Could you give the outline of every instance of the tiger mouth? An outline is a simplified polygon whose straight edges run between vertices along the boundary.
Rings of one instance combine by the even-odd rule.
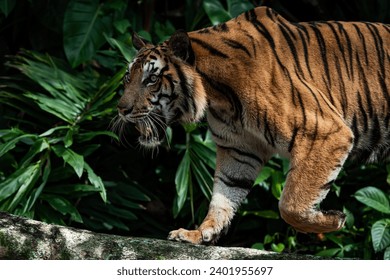
[[[161,120],[159,119],[155,121],[148,117],[140,119],[135,122],[135,127],[140,134],[138,140],[141,145],[148,148],[153,148],[159,146],[163,142],[165,135],[166,124]]]

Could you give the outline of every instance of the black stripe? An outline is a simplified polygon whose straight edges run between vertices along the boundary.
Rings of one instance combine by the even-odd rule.
[[[370,89],[368,85],[368,80],[366,77],[363,66],[361,64],[361,60],[360,62],[359,57],[357,53],[356,56],[356,60],[358,67],[359,73],[359,77],[360,81],[363,85],[363,89],[366,99],[369,116],[371,119],[373,116],[373,109],[371,97],[371,93]]]
[[[346,111],[348,107],[348,96],[346,92],[345,80],[342,73],[341,67],[339,63],[335,63],[336,67],[337,74],[339,86],[339,93],[341,97],[341,107],[344,116],[346,115]],[[332,104],[335,105],[333,98],[332,99]],[[332,92],[330,92],[330,96],[332,96]]]
[[[377,54],[378,58],[378,64],[380,65],[381,71],[381,76],[382,74],[385,79],[386,77],[386,72],[384,64],[385,58],[385,56],[383,48],[383,41],[376,25],[371,23],[366,23],[367,27],[369,30],[374,39],[375,45],[375,50]]]
[[[259,157],[253,154],[245,152],[235,147],[231,147],[223,146],[218,144],[218,147],[226,150],[230,150],[233,151],[243,157],[247,157],[257,162],[258,164],[263,165],[264,163],[264,161]]]
[[[225,136],[223,136],[220,134],[219,134],[209,125],[208,127],[213,137],[219,139],[223,140],[227,140]],[[209,107],[209,112],[211,113],[210,109]]]
[[[244,29],[245,35],[248,39],[249,38],[250,41],[252,46],[253,52],[255,59],[257,56],[257,48],[256,46],[254,37],[245,30]]]
[[[279,25],[279,29],[280,29],[287,43],[292,54],[299,73],[302,75],[303,75],[303,71],[301,67],[299,57],[298,59],[298,54],[297,50],[295,46],[295,41],[294,43],[293,39],[296,40],[296,38],[295,36],[289,28],[285,25],[281,23]]]
[[[367,47],[366,48],[365,34],[364,36],[360,29],[356,24],[352,24],[354,27],[357,33],[362,44],[363,45],[361,49],[365,50],[364,51],[365,61],[365,63],[367,66],[369,62],[368,58]]]
[[[320,53],[324,67],[325,73],[329,84],[331,87],[331,81],[329,68],[328,61],[326,55],[327,52],[326,45],[324,38],[316,23],[311,24],[312,30],[313,30],[317,40],[317,42],[320,48]]]
[[[171,89],[171,93],[176,95],[178,94],[175,94],[175,85],[173,81],[173,78],[171,74],[167,74],[162,77],[165,78],[168,82],[169,84]]]
[[[191,42],[199,45],[210,52],[213,55],[218,56],[225,59],[229,58],[229,56],[223,53],[215,48],[209,44],[199,39],[195,38],[191,38]]]
[[[339,31],[343,36],[346,41],[347,51],[347,52],[349,59],[349,71],[352,77],[354,76],[353,59],[353,55],[352,44],[349,36],[347,31],[344,28],[343,23],[338,22],[334,22],[338,27]]]
[[[230,104],[232,108],[233,112],[233,121],[239,120],[243,126],[244,123],[243,116],[243,107],[241,102],[235,91],[228,85],[213,79],[204,73],[198,70],[199,73],[206,82],[216,91],[221,94],[221,96],[226,98]]]
[[[318,132],[318,115],[316,112],[315,117],[315,126],[313,132],[311,133],[311,137],[312,141],[308,152],[309,155],[311,153],[317,140]]]
[[[298,130],[299,130],[297,126],[295,126],[293,132],[292,136],[290,140],[288,148],[288,152],[291,152],[294,146],[295,142],[298,132]]]
[[[279,65],[283,70],[285,73],[289,73],[288,72],[286,68],[282,63],[278,55],[276,50],[276,46],[273,37],[274,35],[270,33],[262,22],[257,19],[257,16],[254,11],[255,10],[251,10],[245,13],[246,20],[247,19],[254,27],[267,41],[270,45],[272,51]]]
[[[249,51],[244,45],[239,42],[235,40],[226,38],[222,38],[222,41],[230,47],[235,49],[239,49],[243,51],[250,57],[251,57],[251,55]]]
[[[379,120],[377,115],[375,115],[375,117],[373,119],[373,126],[371,130],[372,131],[371,134],[370,142],[371,146],[376,147],[380,142],[381,144],[381,139],[382,135],[381,131],[381,127],[379,123]]]
[[[231,121],[229,118],[224,118],[227,117],[226,111],[225,114],[223,112],[219,112],[216,110],[211,106],[209,106],[208,109],[208,111],[214,119],[228,126],[229,126],[231,132],[237,133],[237,130],[235,126]]]
[[[226,23],[222,23],[218,26],[220,27],[220,31],[224,32],[228,32],[229,30],[229,29]]]
[[[377,75],[377,76],[379,80],[379,85],[380,83],[382,93],[387,102],[388,110],[390,110],[390,93],[387,87],[384,77],[380,74],[379,69]]]
[[[267,111],[265,111],[263,115],[264,134],[265,140],[266,140],[268,144],[272,145],[274,148],[275,144],[275,140],[273,135],[272,134],[269,124],[267,116]]]
[[[254,180],[244,178],[240,177],[241,178],[236,178],[227,174],[223,173],[220,175],[216,175],[215,178],[218,179],[226,185],[226,186],[231,187],[237,187],[245,189],[249,189],[253,186]]]
[[[246,16],[247,14],[251,15],[246,19],[250,22],[251,22],[258,32],[262,34],[267,40],[272,48],[274,49],[275,47],[275,43],[272,35],[267,29],[264,24],[259,21],[254,11],[253,10],[246,12]]]
[[[390,123],[390,114],[388,113],[387,113],[385,118],[384,120],[384,124],[387,129],[389,129]],[[390,138],[390,133],[388,133],[388,138]],[[386,141],[389,142],[390,142],[390,140]]]
[[[300,92],[295,88],[292,89],[296,92],[297,98],[298,96],[299,107],[301,110],[303,119],[303,123],[302,124],[304,129],[306,129],[307,118],[305,108]]]
[[[310,43],[310,34],[307,28],[306,27],[307,25],[300,23],[294,23],[296,27],[297,25],[298,29],[304,33],[306,37],[305,41],[308,41],[306,42]],[[309,24],[308,26],[310,26]]]
[[[184,96],[184,98],[182,98],[182,103],[179,105],[183,106],[183,113],[189,112],[191,110],[194,114],[196,113],[196,109],[195,104],[193,97],[193,93],[189,90],[187,82],[187,79],[182,70],[181,70],[179,65],[173,64],[174,67],[178,75],[181,89]]]
[[[356,114],[354,114],[352,121],[352,126],[351,128],[353,132],[354,136],[354,147],[358,147],[357,146],[359,142],[360,136],[359,128],[358,127]]]
[[[364,131],[364,133],[367,133],[368,129],[368,117],[363,105],[362,100],[360,93],[360,91],[357,91],[358,104],[361,115],[363,119]]]
[[[302,85],[306,87],[312,95],[317,104],[317,107],[321,114],[321,116],[323,116],[323,112],[321,104],[319,102],[317,95],[318,91],[316,92],[312,91],[314,90],[306,84],[298,74],[297,76],[300,81],[301,81]]]
[[[291,37],[295,40],[297,40],[296,34],[292,31],[290,27],[292,26],[289,25],[287,25],[285,21],[279,21],[279,26],[280,24],[279,28],[281,25],[284,29],[289,35]],[[291,25],[293,26],[295,25]]]
[[[301,28],[298,28],[298,33],[300,37],[300,42],[302,43],[303,47],[305,63],[306,63],[306,68],[309,72],[311,78],[314,78],[309,61],[308,46],[308,45],[304,36],[303,32]],[[306,31],[307,33],[307,30]]]
[[[347,71],[348,78],[351,79],[352,72],[351,74],[350,72],[346,58],[344,46],[341,42],[341,40],[333,24],[326,22],[327,25],[331,30],[336,40],[337,45],[341,54],[345,67],[345,68]],[[337,63],[336,63],[339,68],[341,66]],[[350,59],[350,63],[352,62]],[[335,61],[337,61],[336,59]]]

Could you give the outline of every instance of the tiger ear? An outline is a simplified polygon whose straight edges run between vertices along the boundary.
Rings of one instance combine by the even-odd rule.
[[[151,43],[145,39],[141,37],[135,32],[133,30],[132,35],[132,41],[133,45],[136,50],[139,50],[144,47],[148,45],[151,45]]]
[[[183,30],[178,30],[170,37],[169,42],[168,44],[170,48],[175,56],[192,65],[193,65],[195,60],[195,56],[191,45],[190,39],[187,33]]]

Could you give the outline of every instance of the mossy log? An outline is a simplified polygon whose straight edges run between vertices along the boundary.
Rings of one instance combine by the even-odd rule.
[[[211,260],[244,259],[282,260],[289,259],[320,259],[317,257],[305,255],[281,254],[254,249],[196,245],[180,243],[164,240],[120,236],[116,235],[104,234],[68,227],[53,225],[0,212],[0,259],[42,259],[47,260],[70,259],[74,260],[87,259],[110,259],[162,260],[167,259],[188,260],[207,259]]]

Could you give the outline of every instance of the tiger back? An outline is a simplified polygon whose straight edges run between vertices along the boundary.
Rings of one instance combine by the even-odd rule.
[[[347,158],[375,161],[388,159],[390,151],[389,109],[390,105],[390,29],[388,25],[376,23],[348,22],[323,22],[291,23],[269,8],[259,7],[220,25],[188,33],[179,31],[161,45],[154,46],[134,36],[134,44],[140,51],[135,60],[140,66],[134,67],[134,62],[129,68],[128,81],[125,85],[125,92],[118,105],[119,115],[123,121],[135,123],[144,137],[151,139],[160,138],[161,133],[151,119],[144,125],[150,114],[158,114],[160,123],[167,125],[175,121],[197,121],[206,112],[209,127],[217,146],[217,164],[214,177],[213,193],[208,213],[203,223],[195,230],[178,229],[169,233],[169,239],[194,243],[214,243],[223,230],[228,228],[235,212],[250,190],[263,165],[276,153],[280,154],[290,159],[290,168],[279,204],[282,218],[300,232],[328,232],[340,229],[345,221],[345,215],[339,211],[322,211],[318,205],[324,198]],[[143,102],[141,118],[135,118],[137,103]],[[152,90],[144,81],[156,75]]]

